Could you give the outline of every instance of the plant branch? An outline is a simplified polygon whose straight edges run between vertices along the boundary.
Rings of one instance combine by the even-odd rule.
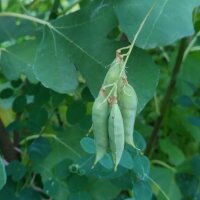
[[[130,44],[127,48],[129,49],[126,55],[126,58],[123,65],[122,70],[120,74],[120,76],[121,76],[124,70],[124,68],[125,68],[131,53],[135,45],[135,43],[144,26],[145,24],[145,23],[153,10],[157,2],[156,0],[149,10],[141,23],[135,35],[131,44],[131,46]],[[120,48],[122,49],[126,49],[126,47],[122,47],[124,48]],[[122,52],[117,52],[120,53]]]
[[[14,146],[12,142],[10,140],[9,136],[6,132],[5,128],[1,120],[0,121],[0,148],[4,156],[5,160],[9,161],[16,160],[18,158],[17,153],[14,148]]]
[[[146,151],[146,155],[150,155],[153,149],[153,147],[158,137],[160,128],[162,124],[163,120],[168,108],[176,83],[177,77],[181,68],[182,63],[184,55],[185,50],[187,45],[187,39],[182,39],[180,44],[174,67],[172,73],[170,81],[166,92],[162,102],[161,104],[160,113],[160,117],[159,115],[156,121],[152,132],[147,145]]]
[[[38,23],[39,24],[46,25],[51,27],[50,23],[44,20],[31,16],[23,14],[11,12],[1,12],[0,15],[0,17],[14,17],[28,20],[34,22]]]

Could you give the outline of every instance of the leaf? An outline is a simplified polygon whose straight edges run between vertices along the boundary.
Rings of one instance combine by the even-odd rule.
[[[143,109],[146,104],[153,96],[159,80],[159,70],[157,66],[152,62],[152,58],[148,55],[142,50],[135,48],[131,54],[131,56],[130,56],[127,64],[128,70],[127,74],[129,83],[133,86],[135,90],[138,97],[138,103],[137,112],[139,112]]]
[[[86,114],[86,105],[81,101],[73,101],[75,102],[71,102],[73,103],[69,105],[66,116],[67,116],[67,119],[70,124],[75,124],[81,120]]]
[[[170,44],[177,40],[186,36],[193,35],[194,31],[192,19],[192,12],[194,8],[200,4],[198,0],[189,1],[187,0],[182,1],[176,0],[161,0],[157,1],[149,0],[151,1],[141,0],[128,0],[122,1],[114,0],[114,8],[119,20],[119,25],[123,32],[127,35],[130,42],[131,42],[145,16],[155,2],[155,6],[151,14],[148,18],[135,44],[139,47],[147,49]]]
[[[57,139],[53,138],[48,140],[50,144],[51,148],[51,151],[44,160],[40,160],[40,162],[35,162],[33,166],[34,172],[40,174],[42,179],[42,182],[45,186],[45,192],[46,192],[56,200],[63,200],[68,199],[69,192],[69,188],[67,184],[66,179],[68,176],[68,168],[67,170],[68,162],[65,160],[67,159],[74,163],[76,160],[80,159],[82,154],[84,153],[82,149],[79,144],[80,140],[82,136],[82,132],[77,127],[73,126],[73,127],[69,128],[62,132],[56,132],[55,134]],[[60,169],[65,170],[67,171],[58,172],[58,167],[63,163],[61,162],[65,162],[63,164],[64,166]],[[63,176],[61,179],[61,174],[63,174]],[[43,153],[44,150],[40,149]]]
[[[92,183],[89,188],[89,191],[94,200],[108,200],[113,199],[120,193],[120,189],[111,183],[109,182],[111,181],[105,180],[96,180],[93,185]]]
[[[137,148],[142,149],[140,150],[145,150],[146,146],[146,143],[143,136],[138,132],[136,131],[134,131],[134,142]]]
[[[95,152],[95,147],[94,140],[92,138],[88,137],[83,137],[85,138],[82,138],[80,142],[81,146],[84,150],[86,152],[90,154],[94,154],[96,151]]]
[[[180,165],[185,160],[185,156],[181,150],[181,149],[176,146],[167,138],[165,139],[163,139],[159,140],[160,147],[162,151],[163,152],[167,154],[169,158],[169,162],[172,164],[176,165]]]
[[[43,138],[40,138],[36,139],[32,142],[28,148],[28,151],[32,160],[36,162],[40,162],[42,160],[50,153],[51,149],[51,147],[47,139]]]
[[[200,84],[199,70],[199,65],[200,59],[199,52],[193,52],[189,54],[186,59],[183,63],[180,73],[178,77],[178,82],[177,87],[180,91],[181,94],[189,95],[193,95],[193,93],[197,90],[198,84]]]
[[[145,156],[140,155],[136,155],[133,159],[133,170],[137,176],[141,178],[142,179],[149,174],[150,166],[150,164],[148,158]]]
[[[200,127],[200,118],[199,117],[195,117],[191,116],[189,118],[188,116],[188,121],[193,125],[199,127]]]
[[[85,191],[80,191],[82,192],[74,193],[70,194],[69,199],[70,200],[92,200],[92,198],[89,194],[89,193]]]
[[[45,124],[48,118],[48,114],[46,110],[46,109],[39,107],[35,107],[37,108],[33,109],[29,112],[28,123],[27,125],[30,131],[33,132],[39,132]]]
[[[42,40],[38,48],[33,68],[35,74],[38,80],[40,80],[43,85],[48,88],[50,88],[58,92],[62,93],[66,93],[74,91],[78,85],[76,70],[74,65],[69,56],[69,49],[68,49],[63,41],[63,37],[49,28],[50,27],[44,27],[43,32]]]
[[[34,74],[32,69],[37,46],[39,42],[35,39],[36,40],[30,40],[24,41],[20,43],[7,48],[6,50],[1,51],[1,55],[0,64],[2,72],[6,77],[7,79],[11,80],[15,80],[19,78],[22,74],[26,75],[29,81],[33,83],[37,83],[38,82]]]
[[[133,168],[133,160],[130,154],[127,150],[124,149],[121,160],[120,161],[119,165],[123,166],[124,168],[131,169]]]
[[[133,188],[133,192],[136,200],[151,200],[152,198],[152,191],[150,186],[148,182],[141,180],[137,180],[139,181],[134,182]]]
[[[19,37],[24,36],[32,32],[35,27],[35,24],[31,23],[29,22],[31,21],[23,20],[16,22],[16,19],[12,17],[2,17],[1,15],[0,20],[0,42],[6,41],[9,40],[14,40]]]
[[[176,174],[176,179],[177,185],[178,185],[181,192],[184,196],[191,197],[196,193],[198,188],[199,182],[198,178],[193,175],[184,173],[180,173]]]
[[[193,172],[195,175],[200,177],[200,166],[199,168],[200,164],[200,155],[199,154],[195,156],[192,158],[192,164]]]
[[[13,102],[13,106],[11,107],[13,107],[13,111],[16,112],[23,112],[26,106],[27,101],[26,96],[22,95],[20,96],[19,96],[16,98],[15,99]]]
[[[175,176],[174,172],[168,169],[159,167],[151,167],[150,176],[160,187],[166,194],[169,198],[170,200],[177,199],[181,199],[181,195],[178,187],[176,184],[175,180]],[[160,190],[159,191],[157,187],[152,186],[152,189],[153,191],[156,195],[158,199],[165,199],[163,196],[163,195]]]
[[[0,98],[4,99],[8,98],[12,96],[14,92],[11,88],[7,88],[3,90],[0,92]]]
[[[28,200],[26,199],[33,200],[40,200],[41,198],[38,192],[34,190],[31,188],[27,188],[25,189],[24,189],[20,192],[19,197],[19,199],[18,198],[17,196],[16,200],[26,200]]]
[[[12,179],[12,180],[16,182],[20,180],[25,176],[26,170],[25,166],[23,165],[18,161],[13,161],[6,167],[6,171],[8,176],[11,175]]]
[[[5,166],[1,157],[0,155],[0,191],[6,183],[7,179],[5,168]]]

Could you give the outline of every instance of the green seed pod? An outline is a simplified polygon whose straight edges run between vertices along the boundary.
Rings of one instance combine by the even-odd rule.
[[[126,143],[136,148],[133,137],[134,127],[136,115],[137,110],[137,106],[138,100],[135,91],[131,85],[127,84],[125,84],[122,90],[120,90],[118,94],[119,102],[119,106],[122,114],[124,126],[125,138],[125,143]]]
[[[109,138],[110,146],[114,162],[114,169],[116,172],[117,168],[117,167],[121,159],[122,154],[124,149],[124,128],[122,116],[118,105],[117,103],[114,103],[112,106],[109,118],[109,126],[108,124],[109,132]]]
[[[102,103],[105,99],[106,97],[100,94],[96,99],[93,105],[92,114],[93,127],[94,133],[94,137],[96,149],[96,157],[94,163],[94,165],[104,156],[108,148],[108,106],[107,101],[103,103]]]
[[[113,83],[117,81],[119,78],[122,68],[123,64],[123,60],[115,59],[112,63],[104,79],[103,86],[105,86]]]

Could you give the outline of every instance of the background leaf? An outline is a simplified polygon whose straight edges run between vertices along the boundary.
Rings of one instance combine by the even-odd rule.
[[[156,4],[150,16],[147,20],[144,27],[141,32],[137,40],[136,45],[142,48],[153,48],[170,44],[179,39],[193,34],[194,30],[192,23],[192,12],[194,8],[200,4],[198,0],[189,1],[185,0],[184,1],[174,0],[163,0],[157,1],[149,0],[151,1],[141,0],[133,0],[118,1],[116,0],[114,4],[115,12],[118,17],[120,26],[123,32],[125,32],[128,37],[129,41],[133,41],[133,37],[136,33],[142,21],[154,3]],[[175,12],[174,8],[179,8]],[[177,23],[178,20],[181,23]]]
[[[2,159],[0,156],[0,191],[5,184],[6,184],[7,178],[4,164]]]

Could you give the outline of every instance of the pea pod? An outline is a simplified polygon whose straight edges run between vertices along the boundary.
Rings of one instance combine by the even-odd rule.
[[[105,99],[106,97],[101,94],[99,94],[93,105],[92,114],[93,127],[94,133],[94,137],[96,149],[96,157],[94,162],[94,166],[99,160],[103,159],[102,158],[105,154],[108,148],[108,107],[107,101],[103,103],[102,103]]]
[[[133,137],[134,127],[136,115],[137,110],[137,106],[138,100],[135,91],[131,85],[127,84],[125,84],[122,90],[120,90],[118,94],[119,102],[120,109],[122,114],[124,127],[125,139],[125,143],[126,143],[136,148]]]
[[[114,169],[116,172],[117,168],[117,167],[121,159],[122,154],[124,149],[124,128],[122,116],[118,105],[119,104],[115,103],[113,104],[112,105],[111,110],[109,118],[109,126],[108,124],[109,132],[109,139],[110,147],[112,154],[112,155],[114,162]]]
[[[120,75],[123,64],[123,60],[115,59],[112,63],[104,79],[103,86],[107,86],[106,85],[112,84],[118,80]]]

